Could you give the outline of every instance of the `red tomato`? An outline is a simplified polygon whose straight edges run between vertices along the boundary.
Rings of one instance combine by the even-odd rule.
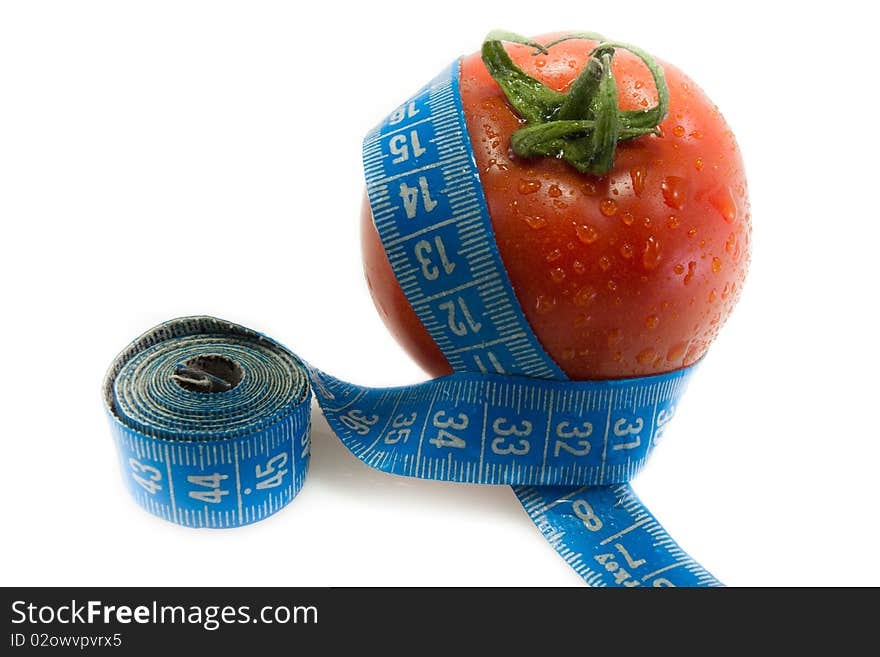
[[[462,59],[460,83],[464,112],[500,255],[525,316],[545,350],[572,380],[642,376],[674,370],[694,363],[704,354],[739,297],[749,260],[750,210],[743,166],[735,138],[717,108],[695,83],[674,67],[661,61],[670,95],[669,111],[657,134],[618,143],[612,171],[600,177],[584,174],[565,162],[554,158],[522,159],[512,153],[509,136],[524,125],[484,65],[478,52]],[[409,304],[396,281],[365,203],[362,214],[362,246],[366,277],[377,309],[394,336],[425,370],[436,377],[452,371]],[[565,91],[586,63],[596,42],[570,39],[551,47],[547,54],[534,55],[533,47],[507,44],[506,49],[523,70],[556,91]],[[646,108],[657,103],[657,93],[649,71],[637,57],[618,48],[612,62],[621,110]],[[559,35],[544,35],[535,40],[546,44]]]

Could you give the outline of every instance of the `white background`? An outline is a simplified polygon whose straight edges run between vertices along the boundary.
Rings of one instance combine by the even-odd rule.
[[[390,477],[370,470],[345,452],[316,411],[312,471],[300,498],[270,520],[239,530],[203,531],[175,527],[138,509],[123,489],[99,394],[104,368],[128,341],[158,322],[184,314],[212,313],[270,334],[319,367],[359,384],[405,384],[425,377],[390,338],[371,304],[361,272],[357,224],[362,184],[360,141],[363,133],[455,57],[478,48],[486,31],[497,26],[531,35],[559,29],[594,30],[640,45],[689,73],[719,105],[738,136],[750,180],[754,230],[753,264],[741,303],[696,375],[667,439],[635,487],[681,545],[731,585],[880,585],[878,506],[878,259],[880,248],[876,58],[868,51],[873,23],[854,3],[727,3],[596,3],[472,2],[443,1],[443,12],[429,15],[428,3],[154,2],[4,2],[0,7],[0,345],[2,553],[0,583],[122,585],[580,585],[580,581],[541,538],[507,488],[452,485]]]

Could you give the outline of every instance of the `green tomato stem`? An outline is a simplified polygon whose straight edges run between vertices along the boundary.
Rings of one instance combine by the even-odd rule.
[[[499,85],[513,109],[527,124],[511,135],[511,145],[515,154],[522,158],[552,157],[564,160],[579,171],[599,176],[606,174],[613,169],[617,143],[656,132],[668,113],[669,95],[663,70],[651,56],[639,48],[619,42],[608,41],[596,33],[571,33],[544,45],[509,32],[493,31],[485,39],[482,48],[482,58],[490,74]],[[527,74],[514,63],[502,42],[517,43],[533,47],[536,54],[546,54],[550,47],[569,39],[586,39],[600,42],[590,54],[589,60],[565,94],[557,92]],[[657,88],[658,102],[655,106],[641,110],[620,111],[618,103],[618,91],[611,64],[616,49],[625,49],[637,56],[648,69]]]

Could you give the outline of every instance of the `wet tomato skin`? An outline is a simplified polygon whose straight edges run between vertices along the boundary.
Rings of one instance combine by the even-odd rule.
[[[751,226],[745,174],[736,141],[717,108],[693,82],[671,65],[662,63],[670,93],[670,109],[659,136],[646,136],[618,145],[614,169],[602,178],[581,174],[563,161],[548,158],[524,160],[510,152],[510,135],[522,125],[476,53],[462,59],[460,85],[465,117],[501,258],[524,314],[545,350],[572,380],[643,376],[674,370],[694,363],[703,355],[738,299],[748,265]],[[449,373],[450,368],[398,287],[365,203],[362,213],[362,241],[365,270],[373,298],[387,326],[413,358],[434,377]],[[531,47],[507,45],[513,59],[527,73],[564,92],[586,62],[593,42],[568,40],[551,48],[548,55],[533,56]],[[613,64],[621,109],[639,109],[656,103],[656,91],[647,70],[633,55],[618,49]],[[549,42],[555,35],[537,37],[538,42]]]
[[[393,336],[404,349],[426,372],[435,377],[451,373],[452,369],[410,305],[398,283],[383,247],[373,221],[368,200],[365,193],[362,204],[361,217],[361,247],[365,276],[371,296],[381,318]]]

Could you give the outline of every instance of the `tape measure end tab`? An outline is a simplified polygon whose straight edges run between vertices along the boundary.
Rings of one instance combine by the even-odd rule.
[[[204,393],[211,393],[226,392],[235,388],[241,381],[244,375],[244,371],[240,364],[228,357],[218,354],[203,354],[177,364],[175,372],[170,377],[184,389],[191,392]]]

